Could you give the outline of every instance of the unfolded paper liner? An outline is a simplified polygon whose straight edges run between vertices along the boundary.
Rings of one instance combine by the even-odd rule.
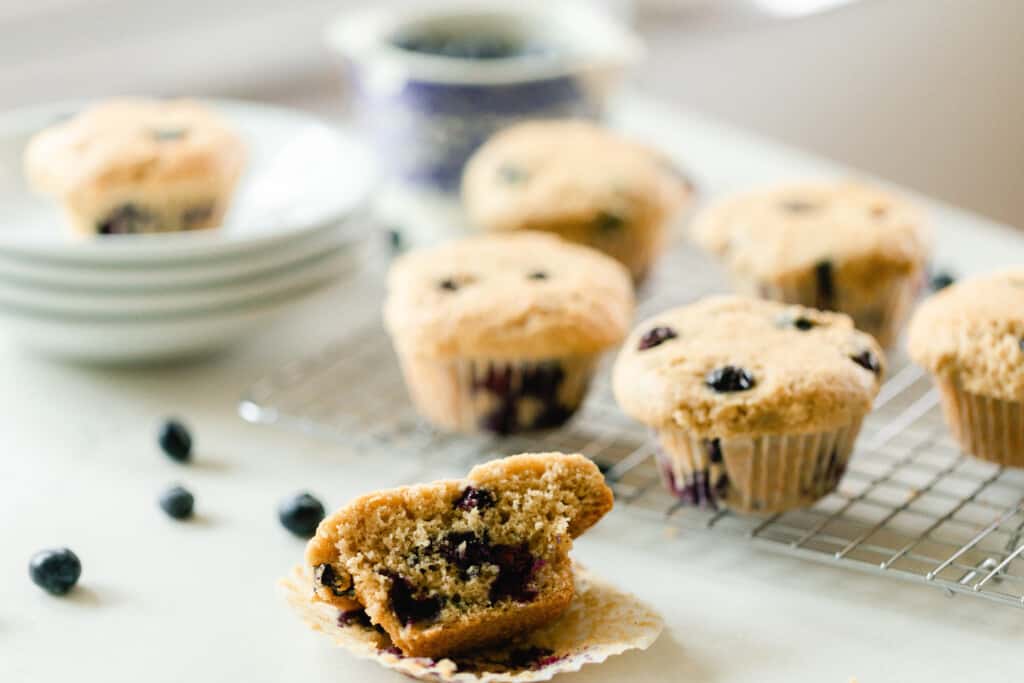
[[[792,282],[778,283],[741,279],[736,282],[736,289],[744,294],[785,303],[845,313],[853,319],[856,328],[873,336],[884,349],[894,345],[922,286],[921,277],[917,274],[899,277],[892,277],[872,291],[870,300],[866,300],[849,290],[837,289],[829,301],[823,301],[819,293],[818,283],[812,270],[806,276]]]
[[[586,664],[599,663],[612,656],[634,649],[645,650],[657,639],[663,629],[663,621],[655,611],[630,594],[624,592],[601,580],[579,565],[573,565],[576,593],[568,609],[554,622],[502,646],[441,660],[402,656],[383,632],[373,627],[355,623],[342,625],[337,608],[312,599],[312,580],[306,568],[297,566],[290,575],[279,582],[287,600],[309,627],[331,637],[335,643],[359,658],[374,660],[382,666],[420,680],[483,683],[525,683],[550,680],[556,674],[580,670]]]
[[[482,359],[461,359],[439,360],[399,352],[405,382],[417,410],[432,423],[446,430],[467,433],[489,431],[502,434],[558,427],[572,417],[584,399],[599,359],[600,354],[585,354],[536,360]]]
[[[980,459],[1010,467],[1024,467],[1024,402],[999,399],[969,392],[961,388],[955,381],[939,380],[938,385],[945,418],[954,436],[964,451]]]
[[[809,506],[836,489],[849,461],[862,422],[861,418],[842,428],[814,433],[711,439],[699,437],[679,428],[664,428],[656,432],[658,458],[663,479],[671,492],[686,503],[716,509],[721,506],[742,513],[777,513]]]

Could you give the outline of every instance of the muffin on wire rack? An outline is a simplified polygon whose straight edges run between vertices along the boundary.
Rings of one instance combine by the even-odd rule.
[[[924,214],[913,204],[880,188],[853,182],[795,184],[746,192],[721,199],[703,210],[695,219],[691,230],[695,241],[724,264],[738,293],[789,303],[849,314],[857,328],[873,335],[884,348],[894,344],[915,300],[924,285],[930,250],[930,232]]]
[[[404,255],[390,268],[385,317],[410,394],[420,413],[441,429],[464,432],[485,431],[500,434],[558,427],[568,420],[582,403],[600,356],[624,338],[633,312],[633,290],[628,272],[619,263],[598,252],[545,233],[511,232],[470,238]]]
[[[1024,267],[973,278],[951,285],[924,302],[915,313],[909,328],[908,347],[912,359],[932,374],[940,392],[945,419],[964,451],[984,460],[1011,467],[1024,467]]]
[[[596,248],[622,262],[638,282],[644,279],[668,241],[671,225],[692,202],[695,192],[691,183],[669,161],[650,148],[592,123],[576,120],[529,121],[505,129],[486,142],[467,163],[462,186],[463,203],[472,222],[486,231],[537,230],[553,232],[568,240]]]
[[[862,423],[880,387],[884,358],[874,338],[854,329],[848,316],[773,302],[721,295],[657,315],[638,326],[627,340],[615,364],[612,381],[616,399],[626,413],[651,427],[664,480],[672,493],[687,503],[714,508],[725,507],[741,513],[773,513],[808,506],[834,490],[845,470]]]

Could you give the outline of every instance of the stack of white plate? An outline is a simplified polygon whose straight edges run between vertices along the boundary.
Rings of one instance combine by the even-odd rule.
[[[39,352],[79,361],[129,363],[197,354],[217,349],[250,335],[287,307],[336,279],[354,272],[362,259],[367,238],[365,207],[375,179],[371,154],[350,135],[302,114],[265,106],[219,100],[208,103],[229,119],[247,140],[249,164],[223,225],[215,230],[153,235],[117,235],[86,239],[69,236],[58,207],[48,199],[32,195],[22,178],[21,155],[30,134],[80,109],[81,103],[54,105],[0,115],[0,334]]]

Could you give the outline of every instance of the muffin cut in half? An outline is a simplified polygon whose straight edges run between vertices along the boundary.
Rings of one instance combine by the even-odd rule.
[[[381,627],[406,656],[437,658],[493,644],[553,621],[568,607],[575,593],[569,553],[573,540],[600,519],[612,506],[612,494],[597,467],[584,456],[551,453],[515,455],[475,467],[465,480],[449,480],[376,492],[360,497],[324,520],[307,548],[306,561],[313,571],[315,598],[341,608],[343,618],[366,619]]]

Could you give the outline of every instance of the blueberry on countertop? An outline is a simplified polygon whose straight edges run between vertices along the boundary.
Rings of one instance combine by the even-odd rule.
[[[307,492],[303,492],[283,500],[278,508],[279,520],[284,527],[297,536],[310,539],[315,533],[318,525],[325,518],[325,508],[319,500]]]
[[[745,391],[755,387],[755,377],[746,369],[739,367],[727,365],[715,369],[708,373],[705,380],[707,386],[717,392],[721,393]]]
[[[167,456],[176,461],[184,463],[191,459],[193,440],[188,430],[179,420],[169,419],[161,425],[158,435],[158,443]]]
[[[160,495],[159,504],[161,508],[166,514],[175,519],[181,520],[186,519],[192,516],[194,507],[194,497],[192,493],[180,485],[176,485],[169,488]]]
[[[67,548],[53,548],[39,551],[30,558],[29,571],[31,579],[35,584],[54,595],[64,595],[75,585],[80,577],[82,568],[80,560],[74,552]]]

